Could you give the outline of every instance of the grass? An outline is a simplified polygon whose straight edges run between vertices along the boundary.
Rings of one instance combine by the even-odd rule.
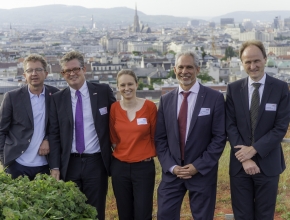
[[[219,162],[218,184],[217,195],[217,199],[215,215],[215,220],[225,219],[225,214],[232,214],[231,205],[231,201],[229,185],[229,177],[228,173],[229,167],[229,156],[230,148],[228,143]],[[290,167],[281,174],[280,179],[277,199],[275,220],[290,219]],[[117,220],[118,218],[117,210],[114,195],[111,184],[109,179],[109,188],[107,198],[106,215],[106,219],[111,220]],[[155,159],[156,171],[156,179],[154,196],[153,219],[156,219],[157,207],[157,194],[156,192],[160,182],[161,178],[161,168],[159,163],[157,159]],[[190,220],[192,219],[189,205],[188,196],[186,195],[182,204],[181,217],[182,220]],[[285,155],[286,165],[290,166],[290,143],[283,143],[284,157]],[[0,171],[3,169],[0,165]]]

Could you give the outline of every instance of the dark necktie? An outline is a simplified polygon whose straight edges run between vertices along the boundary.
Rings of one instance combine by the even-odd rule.
[[[251,136],[252,146],[254,142],[255,142],[254,137],[255,130],[258,116],[260,101],[259,88],[261,84],[262,83],[253,83],[254,88],[255,88],[252,95],[250,111],[251,121]]]
[[[179,132],[180,142],[181,160],[184,160],[184,156],[185,140],[186,135],[187,121],[188,103],[187,98],[190,94],[190,92],[184,93],[186,92],[182,92],[182,94],[184,98],[181,105],[178,117]]]
[[[77,97],[78,97],[76,106],[75,117],[75,130],[76,146],[76,150],[81,154],[83,153],[85,149],[84,136],[84,130],[83,117],[82,100],[81,94],[79,90],[77,90],[76,93]]]

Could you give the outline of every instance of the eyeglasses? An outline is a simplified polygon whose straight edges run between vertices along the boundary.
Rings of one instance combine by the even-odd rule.
[[[35,73],[40,74],[45,70],[41,68],[36,68],[34,69],[29,69],[25,70],[25,73],[30,74],[32,74],[35,70]]]
[[[79,73],[82,68],[83,70],[83,67],[74,67],[76,68],[63,70],[62,69],[61,74],[70,75],[72,71],[75,75],[76,74]]]

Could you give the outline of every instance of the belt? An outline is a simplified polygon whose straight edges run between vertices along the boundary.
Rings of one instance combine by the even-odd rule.
[[[151,158],[148,158],[144,160],[140,161],[143,162],[148,162],[154,159],[152,158],[154,157],[149,157]]]
[[[95,156],[99,154],[101,153],[95,153],[91,154],[83,153],[82,154],[76,153],[71,153],[70,155],[71,157],[75,157],[86,158]]]

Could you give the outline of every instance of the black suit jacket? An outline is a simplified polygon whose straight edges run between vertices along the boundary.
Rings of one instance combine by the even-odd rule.
[[[289,95],[289,91],[287,83],[267,75],[264,89],[260,105],[258,118],[254,136],[255,136],[255,142],[253,146],[258,152],[256,156],[260,168],[266,176],[276,176],[283,172],[285,168],[285,163],[282,149],[281,142],[286,133],[289,123],[289,114],[290,110]],[[242,163],[239,162],[234,155],[237,150],[232,147],[239,145],[251,146],[251,130],[249,106],[248,83],[248,77],[227,85],[226,110],[227,115],[226,120],[226,126],[228,138],[232,149],[230,157],[230,175],[236,175],[242,167]],[[276,111],[269,111],[268,107],[270,103],[276,105]]]
[[[72,147],[74,127],[74,122],[72,110],[71,95],[69,87],[53,95],[50,112],[50,118],[49,141],[50,145],[49,164],[51,169],[55,168],[59,168],[60,170],[61,179],[65,179]],[[116,101],[112,91],[112,89],[106,84],[96,84],[87,82],[88,89],[90,94],[90,98],[94,122],[100,145],[103,161],[108,173],[109,174],[112,151],[111,148],[109,126],[109,113],[111,104]],[[101,115],[99,109],[107,106],[107,114]]]
[[[35,128],[35,126],[37,130],[37,126],[34,125],[32,108],[31,103],[30,96],[28,91],[28,87],[27,85],[18,89],[5,93],[3,101],[1,105],[0,112],[0,157],[1,163],[5,166],[7,166],[14,161],[23,153],[27,150]],[[60,90],[51,86],[45,85],[45,94],[46,112],[45,116],[46,132],[47,132],[49,123],[48,116],[51,95]]]
[[[193,185],[203,186],[216,184],[217,178],[218,161],[223,151],[226,142],[225,121],[225,107],[224,98],[222,94],[200,84],[200,89],[198,94],[191,121],[186,142],[184,164],[192,163],[198,171],[198,173],[186,181]],[[160,101],[157,118],[155,137],[155,143],[159,161],[160,161],[162,168],[162,181],[171,182],[175,180],[177,176],[172,174],[169,170],[173,165],[181,165],[181,158],[179,140],[179,132],[177,114],[178,88],[160,97]],[[200,114],[203,107],[211,110],[208,114]]]

